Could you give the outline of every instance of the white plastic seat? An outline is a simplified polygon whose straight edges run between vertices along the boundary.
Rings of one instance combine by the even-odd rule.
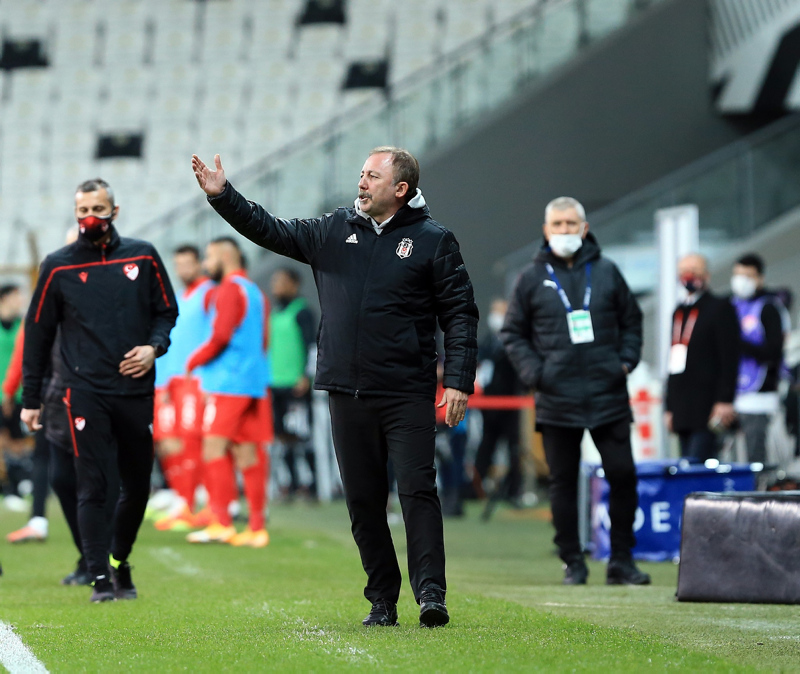
[[[45,105],[53,98],[55,88],[52,74],[53,70],[47,66],[40,68],[24,68],[12,70],[6,84],[9,89],[12,101],[23,101]]]
[[[110,99],[134,98],[145,99],[152,95],[154,90],[155,68],[139,65],[129,65],[118,67],[107,67],[98,71],[101,80],[104,84],[105,93]]]
[[[154,40],[154,46],[151,59],[154,64],[168,64],[189,63],[193,61],[197,35],[195,28],[198,13],[201,3],[187,1],[165,0],[156,6],[152,16],[155,31]]]
[[[297,39],[295,46],[295,59],[302,61],[307,59],[314,60],[340,56],[342,52],[344,29],[340,24],[312,24],[298,26]]]
[[[250,44],[247,50],[248,59],[254,64],[270,58],[286,58],[294,41],[296,13],[295,9],[266,12],[266,3],[253,3],[250,28]]]
[[[248,21],[247,3],[243,0],[228,0],[224,2],[204,2],[203,29],[201,40],[201,60],[206,64],[221,63],[228,63],[242,59],[246,52],[245,37],[245,26]]]
[[[604,35],[625,23],[633,5],[632,0],[586,0],[586,25],[591,36],[598,37]]]
[[[66,70],[77,68],[95,67],[95,60],[98,48],[102,43],[98,41],[98,21],[95,15],[88,12],[84,20],[68,21],[59,21],[53,40],[49,45],[49,55],[51,65]]]
[[[145,59],[147,20],[146,7],[143,3],[124,0],[106,4],[98,14],[104,30],[103,51],[101,62],[107,66],[139,65],[144,64]]]
[[[495,24],[503,23],[510,20],[523,12],[540,4],[541,0],[492,0],[491,5],[493,20]]]
[[[83,158],[88,159],[95,154],[97,143],[97,135],[94,130],[85,125],[71,127],[65,126],[51,126],[51,130],[49,142],[50,154],[52,163],[59,162],[70,158],[75,159]]]
[[[286,145],[294,139],[291,129],[286,120],[279,117],[270,117],[263,115],[255,115],[248,118],[245,125],[244,134],[244,141],[241,148],[241,159],[243,168],[262,159],[271,153]]]

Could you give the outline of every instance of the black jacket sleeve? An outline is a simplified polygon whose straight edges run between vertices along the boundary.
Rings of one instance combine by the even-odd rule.
[[[620,347],[619,356],[623,364],[627,365],[630,373],[640,362],[643,339],[642,334],[642,313],[636,299],[630,290],[624,278],[615,264],[613,267],[616,296],[617,315],[620,334]]]
[[[473,287],[463,261],[457,241],[451,232],[446,231],[439,243],[433,260],[433,279],[437,319],[444,335],[445,362],[444,366],[443,387],[456,389],[469,394],[473,393],[477,364],[477,330],[479,314],[474,298]]]
[[[208,197],[209,202],[222,218],[241,234],[259,246],[301,262],[310,264],[318,250],[322,247],[328,232],[332,216],[328,215],[322,218],[288,220],[275,217],[258,204],[248,201],[228,182],[223,192],[215,197]]]
[[[536,388],[541,377],[544,362],[541,355],[534,349],[532,335],[532,313],[530,303],[528,299],[528,281],[524,271],[518,278],[513,289],[503,327],[500,333],[500,337],[504,345],[506,352],[520,379],[527,388]]]
[[[160,356],[168,350],[170,343],[169,335],[176,322],[178,314],[177,301],[167,272],[156,250],[152,248],[151,253],[153,258],[154,272],[151,276],[150,299],[151,314],[150,319],[151,329],[148,343],[156,348],[156,355]]]
[[[783,326],[779,311],[772,303],[766,303],[763,308],[761,315],[761,320],[765,334],[764,344],[755,344],[744,339],[741,343],[741,351],[743,356],[755,358],[758,362],[771,367],[779,366],[783,357]]]
[[[312,312],[308,307],[305,307],[297,313],[296,320],[301,333],[306,353],[308,353],[312,347],[316,346],[316,340],[318,329],[318,325]]]
[[[52,349],[61,319],[62,305],[61,298],[56,277],[50,278],[55,266],[48,256],[41,265],[37,284],[26,316],[23,352],[23,393],[22,404],[25,409],[39,409],[42,401],[42,392],[43,380],[50,366]]]
[[[735,308],[726,300],[721,300],[715,324],[715,341],[719,368],[714,400],[715,402],[732,403],[735,397],[741,351],[740,328]]]

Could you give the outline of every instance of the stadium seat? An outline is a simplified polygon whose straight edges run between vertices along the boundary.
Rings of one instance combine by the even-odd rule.
[[[552,6],[545,5],[544,10],[548,15],[548,21],[544,22],[545,29],[542,34],[541,46],[538,56],[542,68],[550,69],[556,65],[565,61],[574,54],[577,45],[580,37],[580,16],[578,8],[574,4],[563,3]]]
[[[125,0],[119,2],[107,3],[99,14],[102,33],[100,56],[100,62],[106,66],[142,65],[145,61],[145,54],[147,43],[148,20],[146,12],[146,7],[145,3]]]
[[[223,2],[205,2],[202,17],[203,30],[200,39],[199,58],[205,63],[209,64],[232,63],[243,59],[246,54],[245,36],[249,28],[249,15],[247,11],[247,4],[242,0],[230,0]]]
[[[154,6],[151,16],[154,30],[154,46],[150,58],[151,62],[157,66],[165,64],[175,65],[196,61],[196,51],[199,47],[197,26],[199,17],[198,13],[203,4],[186,0],[166,0]]]

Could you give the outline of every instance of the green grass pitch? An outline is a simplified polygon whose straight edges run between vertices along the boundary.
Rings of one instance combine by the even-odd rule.
[[[561,587],[561,565],[552,552],[550,524],[529,514],[502,510],[490,524],[481,523],[474,508],[465,519],[446,523],[451,625],[433,631],[418,627],[418,609],[406,584],[400,599],[400,628],[366,629],[359,624],[369,608],[362,594],[364,579],[343,504],[279,506],[271,508],[271,545],[262,551],[221,546],[189,546],[181,534],[159,533],[145,522],[131,561],[140,596],[137,601],[90,605],[88,588],[61,587],[57,581],[71,569],[76,557],[55,501],[50,500],[51,536],[46,544],[0,545],[4,575],[0,580],[0,614],[51,672],[323,672],[330,671],[477,672],[800,671],[800,608],[786,606],[680,604],[674,601],[677,568],[671,564],[644,565],[655,581],[651,587],[605,587],[603,564],[591,563],[590,584],[585,587]],[[27,517],[0,509],[0,534],[21,526]],[[405,567],[402,525],[392,528]]]

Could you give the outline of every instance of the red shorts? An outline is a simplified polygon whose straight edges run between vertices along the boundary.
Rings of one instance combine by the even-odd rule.
[[[158,442],[168,438],[176,437],[176,414],[175,407],[168,392],[165,388],[159,388],[155,390],[154,401],[153,440]]]
[[[208,394],[203,419],[203,435],[223,437],[237,444],[244,443],[262,443],[271,442],[273,438],[273,429],[271,408],[267,397],[257,398],[219,394]]]
[[[194,378],[176,377],[171,379],[166,388],[156,389],[154,403],[154,420],[153,437],[156,442],[169,438],[202,437],[203,395],[200,389],[198,380]]]
[[[200,384],[197,378],[176,377],[171,379],[168,388],[171,400],[175,408],[176,432],[181,437],[201,437],[203,432],[202,426],[204,403],[204,396],[200,389]]]

